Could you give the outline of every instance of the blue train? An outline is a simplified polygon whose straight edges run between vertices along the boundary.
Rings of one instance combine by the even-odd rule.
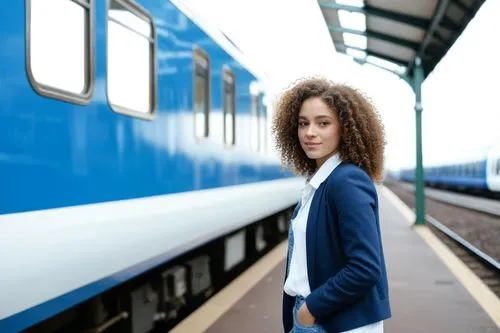
[[[168,330],[286,236],[291,208],[298,199],[303,180],[282,169],[278,159],[267,149],[269,104],[265,77],[219,29],[201,20],[199,15],[178,0],[26,0],[0,3],[0,38],[2,45],[0,68],[0,332],[103,332],[142,333]]]
[[[464,192],[474,194],[481,194],[495,197],[499,197],[500,193],[500,146],[493,145],[487,149],[470,153],[464,153],[463,156],[457,157],[453,160],[446,163],[438,163],[424,168],[424,182],[427,186]],[[411,182],[415,182],[415,169],[404,169],[398,174],[399,179],[404,181]]]

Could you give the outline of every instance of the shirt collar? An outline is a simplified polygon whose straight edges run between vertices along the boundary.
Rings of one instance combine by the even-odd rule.
[[[309,182],[310,185],[316,189],[318,188],[331,173],[342,161],[340,157],[340,154],[337,152],[325,161],[323,164],[316,172],[312,177]]]

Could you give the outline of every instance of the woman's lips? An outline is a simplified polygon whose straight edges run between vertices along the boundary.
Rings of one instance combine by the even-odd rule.
[[[321,144],[319,143],[305,143],[306,147],[310,149],[312,149],[316,148]]]

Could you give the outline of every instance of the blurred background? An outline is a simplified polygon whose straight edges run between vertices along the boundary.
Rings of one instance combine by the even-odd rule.
[[[210,333],[281,332],[282,285],[292,217],[306,179],[281,164],[271,133],[274,105],[280,94],[298,79],[317,75],[361,89],[372,99],[382,117],[386,129],[385,180],[377,187],[381,230],[388,271],[393,317],[384,324],[385,333],[408,332],[500,333],[500,157],[499,62],[500,0],[19,0],[0,3],[0,333]]]

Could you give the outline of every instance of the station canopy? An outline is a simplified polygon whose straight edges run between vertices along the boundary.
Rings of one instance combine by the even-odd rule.
[[[464,30],[485,0],[335,0],[317,0],[337,51],[352,56],[358,63],[370,63],[401,75],[413,76],[417,59],[420,58],[424,73],[424,78],[428,76]]]

